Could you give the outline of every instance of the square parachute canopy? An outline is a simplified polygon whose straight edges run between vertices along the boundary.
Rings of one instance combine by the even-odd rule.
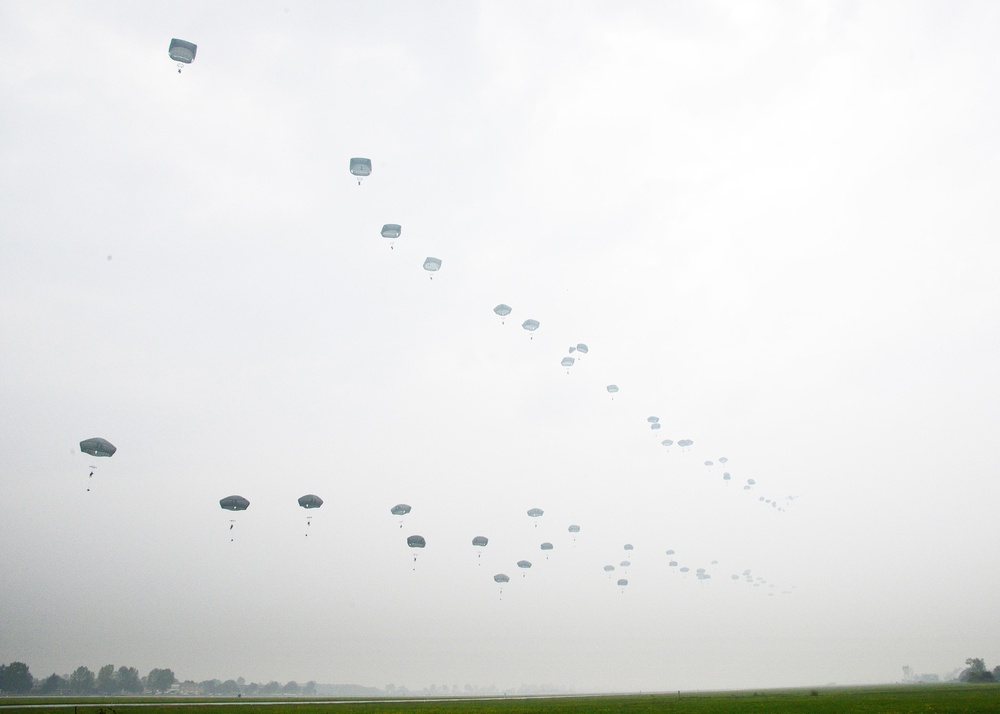
[[[371,159],[366,158],[359,158],[357,157],[350,160],[350,173],[355,176],[365,177],[371,175],[372,165]]]
[[[192,63],[195,58],[197,50],[197,45],[177,38],[172,38],[168,50],[171,59],[177,62],[188,64]]]

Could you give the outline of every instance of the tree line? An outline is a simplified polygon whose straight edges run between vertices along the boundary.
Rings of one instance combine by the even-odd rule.
[[[135,667],[107,665],[100,667],[96,673],[86,666],[80,666],[69,675],[54,674],[39,680],[31,675],[28,665],[22,662],[0,665],[0,695],[123,695],[156,694],[177,691],[190,695],[259,696],[300,695],[311,696],[316,694],[316,683],[312,681],[302,684],[292,681],[283,684],[276,681],[265,683],[246,682],[244,678],[222,681],[215,679],[198,682],[191,680],[179,681],[170,668],[155,668],[143,677]]]
[[[31,675],[28,665],[21,662],[0,665],[0,695],[118,695],[159,694],[173,691],[194,696],[271,696],[290,695],[313,696],[317,694],[317,684],[313,680],[301,685],[292,680],[283,684],[276,681],[266,683],[246,682],[243,677],[223,681],[215,679],[196,682],[192,680],[178,681],[173,671],[167,668],[155,668],[143,677],[135,667],[104,665],[96,673],[82,665],[69,675],[54,674],[38,680]],[[964,669],[957,676],[956,681],[974,683],[1000,683],[1000,665],[988,670],[983,658],[968,658]],[[457,685],[450,690],[446,685],[439,689],[433,685],[421,691],[412,691],[389,684],[384,690],[385,694],[397,696],[432,694],[444,695],[460,693]],[[496,693],[495,687],[484,690],[466,685],[463,694]],[[383,691],[376,688],[349,686],[345,688],[364,690],[367,695],[380,695]]]
[[[171,669],[154,668],[145,677],[134,667],[121,666],[116,669],[112,664],[103,665],[96,674],[86,666],[80,666],[73,673],[66,675],[53,674],[39,680],[31,675],[28,665],[22,662],[0,665],[0,693],[8,695],[19,694],[59,695],[64,694],[93,695],[110,695],[156,693],[166,692],[175,684],[176,678]]]

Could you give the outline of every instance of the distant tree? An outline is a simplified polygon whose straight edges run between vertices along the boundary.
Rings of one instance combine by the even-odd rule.
[[[314,696],[316,693],[316,682],[311,680],[302,686],[301,694],[309,696]]]
[[[995,681],[996,681],[1000,682],[1000,665],[999,665],[995,667],[992,671]]]
[[[118,689],[115,679],[115,669],[113,664],[108,664],[101,667],[97,674],[95,684],[98,693],[109,695],[117,693]]]
[[[282,688],[282,693],[286,695],[296,695],[300,693],[300,686],[293,680],[286,683]]]
[[[79,666],[70,676],[69,683],[71,691],[76,694],[93,694],[95,687],[95,674],[85,666]]]
[[[240,688],[237,682],[233,679],[229,679],[219,685],[219,694],[226,696],[234,696],[240,693]]]
[[[959,678],[960,681],[974,683],[986,683],[995,681],[994,674],[986,669],[985,661],[980,658],[970,658],[966,660],[967,668],[960,673]]]
[[[134,667],[130,667],[120,666],[115,674],[115,682],[117,687],[117,691],[130,694],[137,694],[143,692],[143,687],[138,670]]]
[[[280,694],[282,686],[278,681],[271,681],[261,687],[260,693],[263,695],[273,695]]]
[[[27,665],[22,662],[13,662],[8,665],[0,665],[0,692],[7,694],[26,694],[30,692],[33,686],[34,682]]]
[[[54,673],[42,681],[39,690],[40,694],[55,694],[69,690],[69,683],[67,679]]]
[[[198,686],[200,693],[204,695],[216,695],[220,693],[221,681],[217,679],[210,680],[205,680],[199,683]]]
[[[168,669],[153,668],[147,677],[147,687],[154,693],[161,692],[165,692],[176,682],[176,678],[172,670]]]
[[[260,688],[260,685],[255,682],[253,682],[243,685],[243,693],[252,696],[257,695]]]

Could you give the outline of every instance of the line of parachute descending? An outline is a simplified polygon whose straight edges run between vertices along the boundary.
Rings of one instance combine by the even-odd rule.
[[[630,583],[629,574],[635,551],[633,543],[624,543],[623,548],[626,558],[615,564],[607,564],[603,566],[609,582],[613,583],[623,594]],[[670,559],[667,563],[668,569],[683,581],[691,577],[693,582],[704,582],[712,579],[712,574],[708,567],[693,568],[676,559],[676,550],[669,549],[664,552]],[[759,576],[755,576],[750,568],[730,576],[731,581],[758,588],[767,588],[769,597],[777,593],[776,585]],[[427,547],[427,539],[418,533],[406,536],[405,543],[412,553],[412,570],[416,570],[419,553]],[[220,508],[232,512],[247,511],[251,501],[239,495],[231,495],[220,500]],[[481,566],[482,553],[490,541],[487,536],[478,535],[471,538],[471,545],[476,551],[477,566]],[[306,494],[298,499],[299,506],[308,510],[323,506],[323,500],[314,494]],[[536,563],[526,558],[522,558],[513,563],[526,580]],[[511,582],[511,577],[505,572],[493,574],[493,580],[499,587],[499,597],[502,602],[504,586]],[[392,515],[401,519],[413,510],[409,505],[400,503],[388,509]],[[544,541],[537,546],[547,562],[557,548],[552,541]],[[566,531],[572,538],[573,545],[582,528],[577,524],[570,524]],[[529,518],[538,519],[544,515],[543,509],[532,508],[525,511]],[[235,519],[230,519],[228,528],[232,542]],[[794,587],[780,591],[783,595],[790,595]],[[718,566],[719,560],[712,560],[709,566]]]
[[[622,547],[627,557],[617,564],[607,564],[602,567],[609,580],[624,593],[630,583],[629,572],[636,547],[631,543],[627,543]],[[235,541],[236,514],[247,511],[252,503],[242,495],[234,494],[220,499],[219,506],[234,517],[228,519],[227,531],[231,542]],[[82,441],[80,450],[93,456],[110,457],[118,449],[105,439],[93,438]],[[755,576],[750,569],[745,569],[740,573],[730,575],[732,581],[743,582],[756,588],[765,587],[773,591],[777,586],[759,576]],[[405,543],[412,553],[412,569],[416,570],[419,553],[427,547],[427,540],[423,535],[413,534],[406,537]],[[692,572],[692,568],[673,558],[677,553],[670,548],[665,554],[672,557],[666,566],[683,580]],[[297,499],[298,506],[310,512],[323,506],[324,500],[316,494],[307,493]],[[491,541],[486,535],[475,535],[470,542],[476,553],[477,566],[481,566],[483,553]],[[413,510],[409,504],[399,503],[389,509],[390,514],[399,520],[399,528],[403,527],[405,518]],[[526,579],[538,562],[528,558],[522,558],[511,564],[521,572],[522,579]],[[549,539],[538,543],[538,550],[544,557],[543,562],[550,560],[558,551],[557,545]],[[507,573],[501,572],[493,575],[493,580],[499,587],[499,597],[503,600],[503,587],[512,581]],[[536,529],[545,511],[537,506],[524,511]],[[575,548],[581,529],[580,524],[571,524],[565,529],[570,539],[570,545]],[[694,581],[703,582],[711,579],[712,575],[707,567],[697,567],[693,572]],[[306,517],[305,534],[308,538],[312,518],[311,514]],[[712,560],[710,565],[717,566],[718,560]],[[785,589],[782,594],[790,594],[791,590]]]
[[[196,44],[179,38],[171,38],[168,48],[168,56],[177,63],[178,71],[194,62],[198,49]],[[364,180],[372,175],[373,169],[372,158],[357,156],[349,158],[348,167],[350,175],[356,179],[359,187]],[[590,352],[586,343],[577,343],[570,346],[567,355],[561,358],[560,363],[568,375],[572,368]],[[402,234],[402,226],[397,223],[384,223],[379,233],[381,237],[390,241],[390,249],[394,249],[394,243]],[[428,255],[423,262],[423,267],[432,281],[435,273],[441,270],[443,263],[442,259]],[[660,443],[668,449],[675,445],[682,451],[690,451],[695,441],[685,438],[675,442],[671,439],[662,439]],[[538,319],[531,317],[524,320],[521,324],[522,329],[529,333],[529,340],[533,340],[534,334],[542,325]],[[494,315],[499,316],[502,326],[513,311],[513,307],[501,302],[493,308]],[[781,511],[791,499],[786,499],[785,503],[780,504],[776,499],[761,497],[758,501]],[[658,417],[650,416],[647,421],[652,432],[657,435],[662,426]],[[620,388],[617,384],[607,384],[606,390],[613,401]],[[751,491],[756,484],[755,479],[747,479],[743,486],[744,490]],[[727,471],[723,476],[723,480],[728,483],[732,477]],[[719,459],[719,464],[726,464],[725,457]],[[711,462],[705,461],[706,466],[711,467]]]
[[[610,581],[624,593],[630,582],[629,574],[636,547],[631,543],[624,543],[623,550],[626,558],[619,561],[617,566],[613,564],[604,564],[603,569]],[[550,560],[557,550],[556,544],[551,541],[543,541],[537,546],[545,561],[534,561],[528,558],[522,558],[511,564],[521,572],[522,579],[527,579],[538,563]],[[757,588],[765,587],[772,591],[767,595],[775,595],[777,586],[758,576],[753,576],[751,569],[744,569],[741,574],[732,574],[730,579],[735,582],[743,582]],[[678,576],[681,581],[686,581],[693,568],[675,559],[676,551],[668,548],[664,553],[672,558],[665,564],[668,570]],[[427,547],[427,541],[423,536],[414,534],[407,537],[406,546],[414,550],[413,567],[415,571],[418,552]],[[719,566],[719,560],[713,559],[708,567],[694,567],[692,582],[704,583],[712,578],[710,567]],[[489,545],[490,539],[484,535],[478,535],[471,538],[471,545],[476,551],[477,566],[481,566],[483,551]],[[511,576],[506,572],[499,572],[492,576],[499,589],[499,596],[502,601],[504,586],[511,584]],[[537,527],[537,520],[545,514],[542,508],[531,508],[526,511],[527,516],[535,521],[534,527]],[[575,545],[577,536],[581,531],[580,524],[572,524],[565,530],[571,537],[571,543]],[[782,590],[781,594],[790,595],[794,588]],[[389,510],[397,516],[398,506]],[[406,513],[410,510],[408,505]]]
[[[178,73],[195,61],[199,46],[186,40],[172,37],[168,47],[168,55],[177,65]],[[646,420],[649,429],[669,454],[674,446],[675,451],[684,454],[691,452],[695,442],[689,438],[678,439],[662,438],[663,424],[658,416],[649,416]],[[590,347],[584,342],[574,342],[559,358],[560,367],[568,374],[580,370],[580,364],[590,359]],[[359,187],[373,175],[373,163],[370,157],[356,156],[348,159],[348,171]],[[96,458],[112,456],[117,449],[104,438],[91,438],[80,443],[81,451]],[[299,506],[307,510],[305,534],[308,538],[311,529],[312,511],[323,506],[323,500],[314,494],[306,494],[298,499]],[[220,507],[231,514],[247,511],[250,501],[238,494],[220,500]],[[395,247],[395,241],[402,238],[402,224],[385,222],[378,233],[382,240],[388,240],[391,252]],[[623,559],[617,566],[623,570],[616,582],[610,574],[616,570],[614,565],[603,566],[610,580],[624,591],[629,585],[628,570],[632,561]],[[422,267],[432,282],[445,263],[441,258],[429,255],[423,259]],[[428,547],[423,535],[407,536],[406,545],[412,552],[415,569],[418,554]],[[536,316],[529,316],[519,324],[532,342],[543,324]],[[502,327],[514,312],[510,304],[499,303],[492,310]],[[776,511],[784,511],[794,497],[781,500],[760,496],[758,501]],[[488,546],[490,538],[480,535],[472,538],[472,546],[477,549],[477,562],[481,565],[483,552]],[[401,530],[411,505],[400,503],[389,510],[397,519]],[[553,541],[544,541],[538,546],[546,560],[557,557],[558,549]],[[521,571],[522,580],[528,578],[533,566],[532,561],[526,558],[513,563]],[[694,572],[694,579],[702,583],[712,578],[709,568],[698,567]],[[690,571],[690,567],[672,559],[668,565],[683,577]],[[755,495],[757,484],[753,477],[742,482],[742,492]],[[609,383],[604,388],[612,403],[620,393],[619,384]],[[536,528],[544,512],[539,508],[533,508],[526,512]],[[574,548],[581,527],[573,523],[568,529]],[[511,581],[506,573],[496,573],[493,580],[502,587]],[[721,479],[724,487],[730,488],[734,478],[727,469]],[[720,457],[716,460],[721,467],[727,468],[727,457]],[[228,529],[231,541],[236,520],[232,518]],[[703,465],[711,472],[716,464],[706,460]],[[759,578],[752,578],[755,587],[765,584]],[[741,579],[751,578],[750,571],[745,570]],[[632,544],[627,544],[626,549],[631,557]],[[92,466],[88,479],[92,479],[95,470]],[[555,359],[550,363],[554,369]],[[733,575],[735,581],[741,576]]]

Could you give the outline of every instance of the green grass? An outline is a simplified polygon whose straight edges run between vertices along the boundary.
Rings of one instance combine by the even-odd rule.
[[[149,698],[68,698],[0,699],[0,705],[16,705],[0,711],[15,714],[135,714],[422,714],[428,713],[459,714],[556,714],[581,712],[585,714],[651,714],[660,712],[682,714],[724,713],[757,714],[811,712],[835,714],[955,714],[1000,712],[1000,685],[962,685],[935,685],[747,691],[702,693],[622,695],[459,701],[422,700],[374,702],[330,699],[327,703],[309,703],[295,699]],[[134,706],[142,701],[155,706]],[[41,707],[16,706],[45,704]]]

